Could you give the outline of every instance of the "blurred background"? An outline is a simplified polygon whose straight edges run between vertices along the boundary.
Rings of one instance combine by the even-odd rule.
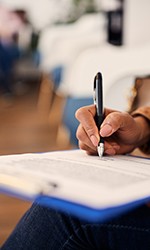
[[[0,155],[31,152],[41,152],[77,148],[78,146],[75,134],[78,123],[74,117],[75,110],[81,106],[91,104],[93,95],[93,80],[96,73],[100,70],[103,75],[104,105],[124,111],[128,110],[132,96],[132,89],[136,77],[150,74],[150,31],[149,27],[150,19],[150,0],[144,0],[32,0],[0,0],[0,143]],[[0,246],[8,236],[24,212],[31,206],[30,202],[19,200],[0,194]]]

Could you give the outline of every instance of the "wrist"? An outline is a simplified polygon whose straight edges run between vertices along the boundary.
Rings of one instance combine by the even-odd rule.
[[[134,117],[134,119],[138,127],[139,133],[137,144],[137,147],[140,147],[148,143],[149,142],[150,134],[150,124],[148,119],[141,115],[136,115],[138,116]]]
[[[149,155],[150,153],[150,106],[142,106],[144,107],[140,107],[132,112],[131,114],[136,121],[139,129],[139,138],[138,138],[136,147],[139,147],[141,151],[147,155]]]

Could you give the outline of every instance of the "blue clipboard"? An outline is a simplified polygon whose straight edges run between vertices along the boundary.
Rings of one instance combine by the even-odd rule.
[[[139,200],[138,200],[118,206],[111,207],[105,208],[96,208],[87,206],[58,198],[53,197],[44,195],[32,196],[28,196],[24,194],[17,192],[14,191],[4,187],[0,187],[0,192],[7,195],[20,199],[38,203],[39,205],[48,207],[54,209],[55,209],[61,212],[67,213],[78,218],[91,222],[103,222],[113,218],[136,208],[149,202],[150,202],[150,195],[149,197],[145,197]]]
[[[103,222],[113,218],[127,212],[147,203],[150,202],[150,197],[146,197],[143,199],[139,200],[129,203],[119,206],[117,206],[101,209],[97,209],[79,204],[64,200],[55,198],[53,197],[41,196],[37,198],[35,202],[36,202],[40,205],[41,205],[55,209],[59,210],[61,212],[68,213],[71,215],[90,222]]]

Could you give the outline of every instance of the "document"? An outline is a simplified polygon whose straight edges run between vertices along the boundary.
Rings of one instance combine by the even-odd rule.
[[[3,192],[28,198],[33,200],[37,197],[43,197],[65,201],[78,206],[84,206],[92,209],[101,210],[123,206],[127,204],[134,203],[138,201],[150,199],[150,159],[143,158],[124,155],[112,156],[105,156],[101,158],[97,156],[90,156],[80,150],[70,150],[68,151],[63,151],[44,153],[21,154],[5,156],[0,156],[0,191]]]

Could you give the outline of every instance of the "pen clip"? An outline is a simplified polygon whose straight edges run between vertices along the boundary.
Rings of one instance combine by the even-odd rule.
[[[98,72],[95,77],[94,79],[93,94],[93,100],[96,107],[97,113],[98,116],[103,114],[103,97],[102,82],[102,74],[99,72]]]
[[[94,79],[93,93],[93,101],[96,106],[96,75]]]

